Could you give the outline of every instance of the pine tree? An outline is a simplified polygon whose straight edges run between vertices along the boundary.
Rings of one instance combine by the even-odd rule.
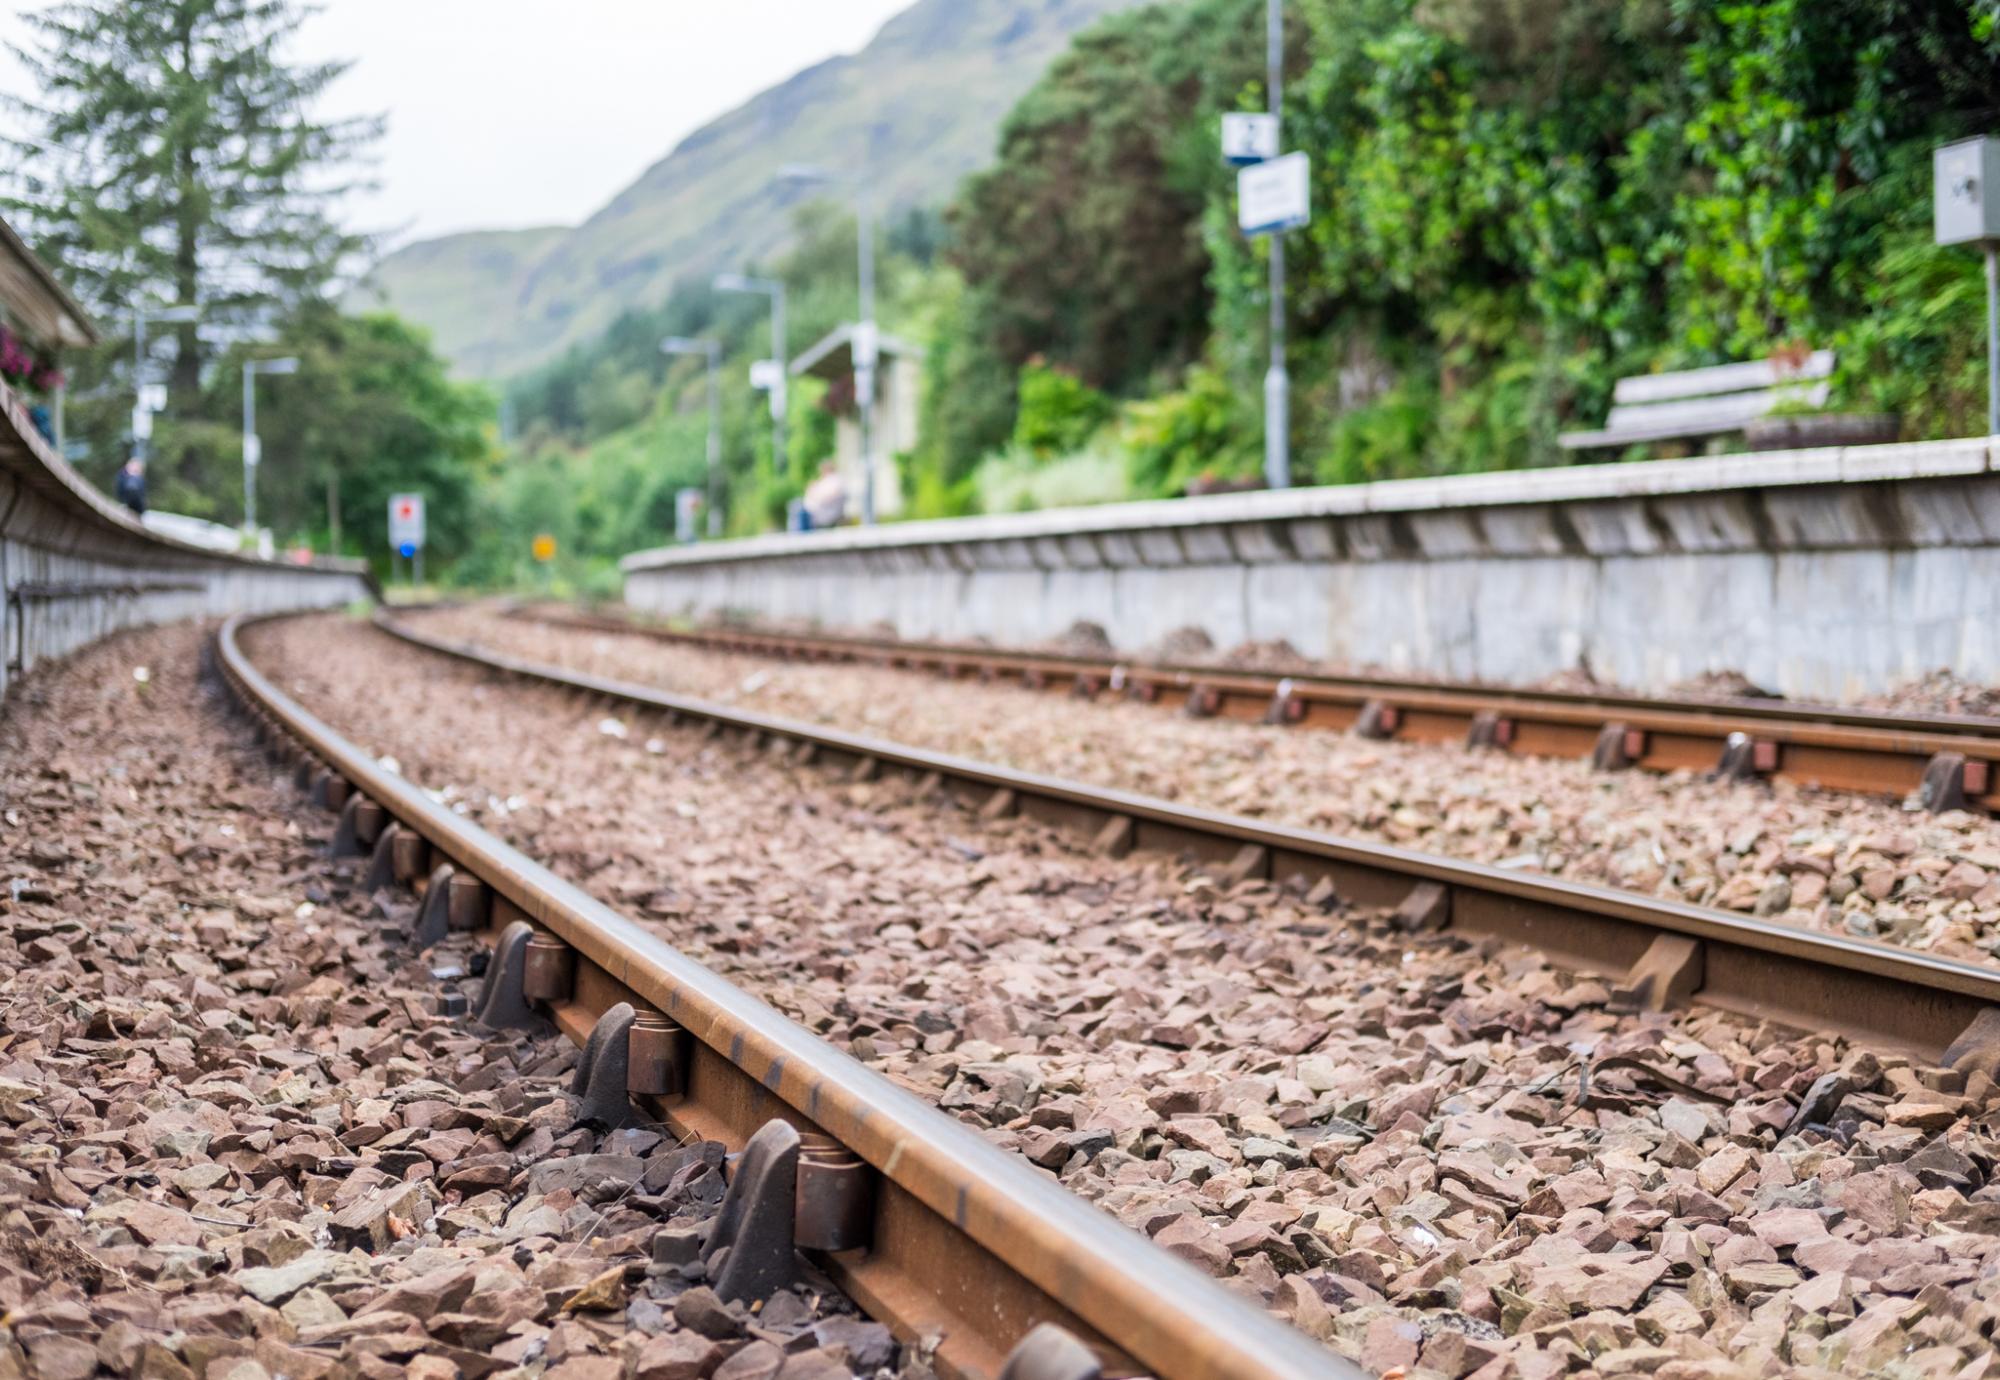
[[[133,304],[199,303],[203,326],[180,325],[171,382],[176,398],[192,401],[199,390],[206,336],[241,334],[330,289],[367,242],[335,222],[330,207],[357,184],[344,172],[382,129],[379,118],[318,121],[311,108],[348,63],[290,64],[282,51],[313,8],[296,0],[69,0],[27,17],[34,38],[13,50],[40,88],[40,99],[9,101],[35,137],[13,141],[12,189],[0,201],[110,328],[128,321]],[[113,358],[130,360],[129,336],[126,343]]]

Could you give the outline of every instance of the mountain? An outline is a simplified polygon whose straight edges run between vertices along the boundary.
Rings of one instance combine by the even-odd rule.
[[[991,159],[1001,119],[1079,29],[1137,0],[922,0],[888,22],[864,50],[810,67],[692,134],[579,227],[505,232],[473,232],[417,242],[384,258],[362,291],[431,330],[438,347],[464,375],[494,378],[515,374],[603,331],[626,307],[663,301],[675,281],[742,265],[780,247],[789,232],[791,206],[828,192],[825,187],[777,179],[787,165],[812,164],[865,182],[879,213],[943,201],[961,178]]]
[[[573,231],[568,227],[553,226],[523,230],[467,232],[416,242],[384,259],[376,268],[371,285],[405,318],[424,325],[462,368],[468,364],[466,349],[503,336],[511,329],[516,306],[501,285],[519,283],[530,268]],[[375,295],[364,290],[360,300],[368,303]]]

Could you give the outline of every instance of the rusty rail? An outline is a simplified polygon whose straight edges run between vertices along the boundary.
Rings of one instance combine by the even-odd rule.
[[[994,815],[1017,813],[1088,833],[1107,849],[1141,848],[1189,853],[1218,863],[1234,876],[1258,876],[1307,888],[1322,887],[1358,905],[1399,907],[1411,922],[1533,947],[1567,970],[1610,976],[1638,1001],[1655,1007],[1688,999],[1797,1028],[1842,1031],[1875,1047],[1903,1051],[1930,1062],[1960,1062],[1968,1056],[1967,1037],[2000,1006],[2000,971],[1893,945],[1810,931],[1752,917],[1280,825],[1024,772],[538,664],[417,632],[378,612],[376,627],[407,644],[507,675],[594,694],[637,708],[750,736],[789,741],[829,770],[905,773]]]
[[[2000,812],[2000,720],[1972,716],[1910,715],[1752,699],[1667,700],[1612,694],[1489,688],[1392,679],[1262,673],[972,646],[712,628],[681,629],[616,617],[515,608],[512,615],[563,626],[639,636],[747,654],[904,667],[1093,697],[1117,693],[1191,714],[1360,732],[1373,738],[1460,743],[1528,755],[1592,759],[1605,768],[1721,771],[1733,776],[1782,779],[1853,792],[1901,797],[1917,793],[1931,809],[1973,807]]]
[[[650,1111],[686,1135],[721,1141],[737,1151],[776,1118],[859,1158],[871,1182],[861,1247],[828,1252],[817,1259],[856,1301],[906,1339],[942,1336],[936,1361],[949,1376],[996,1376],[1035,1328],[1051,1323],[1086,1341],[1111,1375],[1143,1371],[1191,1380],[1303,1377],[1359,1380],[1365,1373],[1124,1227],[959,1122],[907,1093],[428,796],[280,691],[250,663],[238,643],[242,616],[225,623],[216,642],[217,664],[268,742],[292,757],[323,803],[343,809],[343,830],[365,828],[400,878],[448,899],[454,921],[462,908],[477,908],[488,938],[502,946],[510,928],[531,927],[525,996],[549,990],[548,1013],[578,1043],[623,1002],[630,1006],[632,1064],[659,1074],[656,1041],[678,1029],[691,1039],[673,1077],[679,1093],[647,1099]],[[1018,1353],[1008,1374],[1018,1380],[1080,1373],[1032,1364]],[[800,1206],[805,1210],[806,1161],[800,1160]]]

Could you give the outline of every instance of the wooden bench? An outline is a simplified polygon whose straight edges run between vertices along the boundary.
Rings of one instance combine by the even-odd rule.
[[[1821,408],[1829,398],[1836,355],[1821,349],[1800,357],[1777,355],[1769,359],[1620,379],[1615,387],[1613,406],[1603,430],[1564,433],[1558,439],[1567,450],[1609,448],[1641,443],[1732,434],[1788,403]]]

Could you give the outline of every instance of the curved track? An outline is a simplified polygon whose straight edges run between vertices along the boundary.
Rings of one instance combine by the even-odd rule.
[[[683,1133],[740,1147],[775,1120],[790,1124],[840,1173],[813,1173],[799,1160],[796,1227],[803,1243],[825,1187],[836,1206],[863,1205],[844,1215],[841,1246],[817,1258],[852,1297],[906,1338],[942,1336],[936,1359],[945,1374],[1059,1380],[1090,1375],[1042,1325],[1053,1325],[1088,1343],[1110,1375],[1142,1370],[1169,1377],[1331,1377],[1354,1380],[1364,1373],[1112,1220],[952,1118],[916,1099],[426,795],[276,688],[245,656],[236,638],[241,618],[226,623],[215,644],[220,669],[270,745],[343,821],[335,845],[375,847],[378,867],[423,892],[427,917],[485,931],[496,947],[488,991],[514,973],[517,999],[541,988],[551,970],[563,973],[560,988],[536,1007],[580,1043],[626,1003],[652,1032],[666,1024],[675,1093],[656,1097],[651,1110]],[[630,1068],[660,1072],[660,1055],[633,1033]],[[524,978],[516,957],[532,935],[538,952],[536,976]]]

